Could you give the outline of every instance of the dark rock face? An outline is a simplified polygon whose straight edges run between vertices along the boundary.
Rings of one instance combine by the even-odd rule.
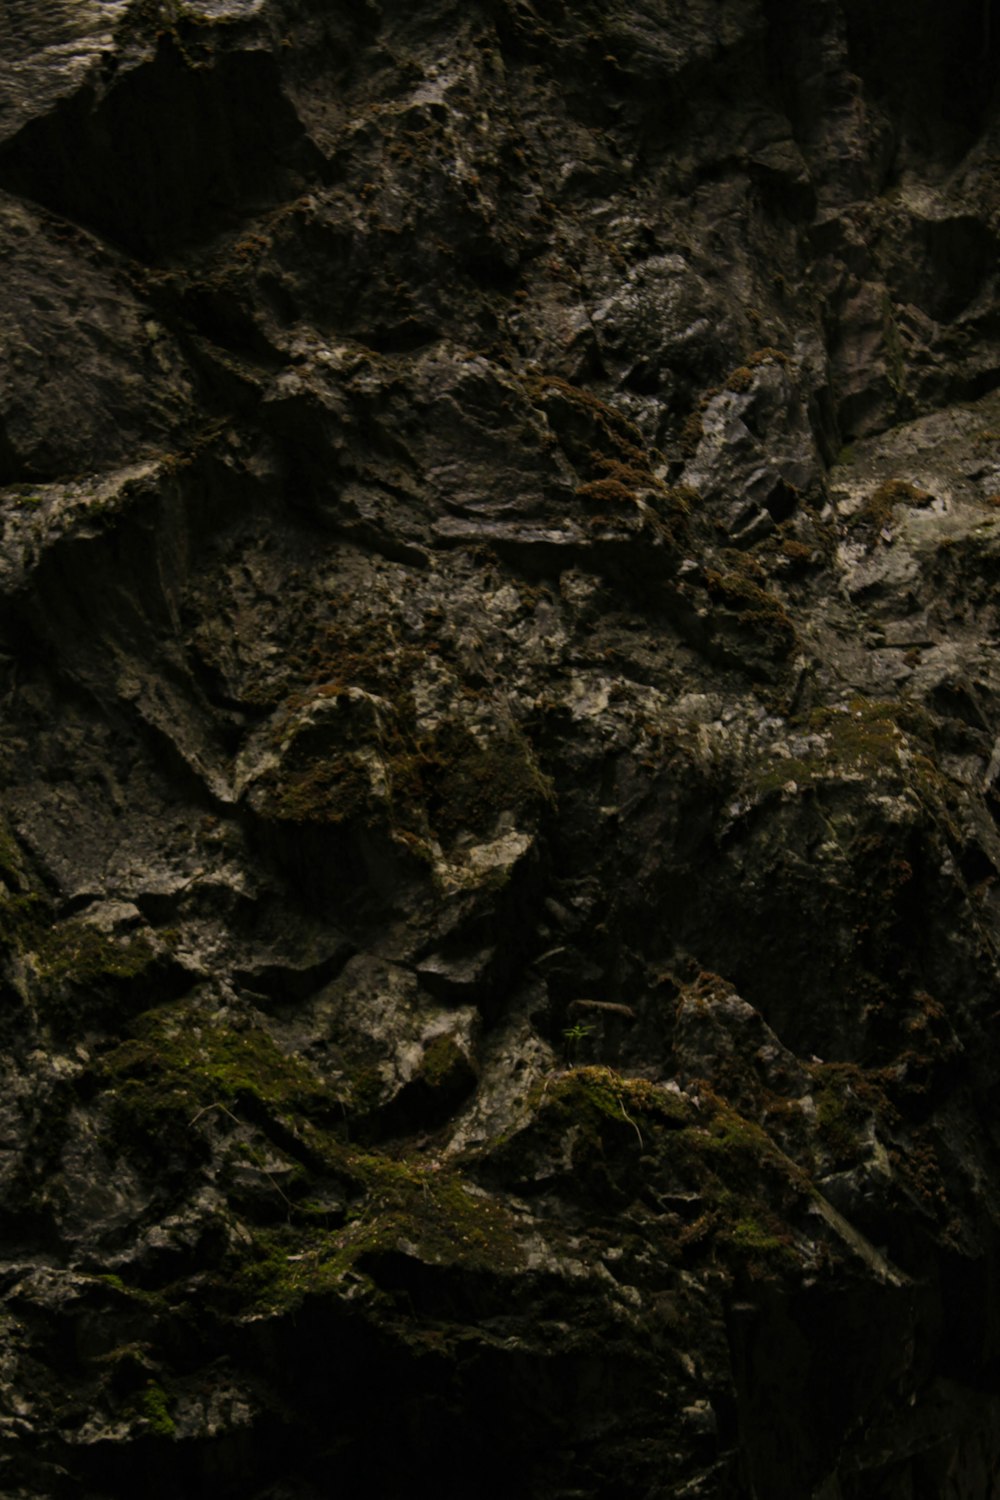
[[[310,1500],[332,1495],[877,1500],[991,1495],[1000,1460],[998,931],[1000,927],[1000,385],[998,11],[994,4],[804,0],[375,4],[297,0],[7,0],[0,86],[2,807],[0,1491],[12,1497]]]

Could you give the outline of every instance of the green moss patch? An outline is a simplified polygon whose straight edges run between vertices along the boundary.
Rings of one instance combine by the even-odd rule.
[[[79,922],[69,922],[38,933],[33,946],[36,967],[42,979],[86,985],[105,979],[133,979],[148,969],[156,960],[156,952],[144,937],[123,940],[110,936],[92,925]]]
[[[432,1039],[425,1048],[421,1062],[420,1075],[430,1088],[450,1092],[457,1084],[464,1084],[470,1070],[470,1065],[465,1053],[451,1034],[445,1033]]]
[[[794,781],[801,789],[848,777],[912,783],[920,791],[941,792],[941,779],[928,752],[933,753],[933,723],[919,705],[898,701],[884,701],[856,696],[842,706],[818,708],[801,726],[801,737],[811,741],[807,754],[773,757],[759,765],[753,776],[757,793],[777,790]]]
[[[683,1094],[650,1080],[626,1077],[607,1067],[582,1067],[547,1080],[539,1091],[535,1119],[520,1133],[502,1145],[500,1154],[515,1166],[523,1160],[536,1175],[539,1146],[544,1149],[558,1175],[566,1171],[565,1147],[571,1148],[572,1170],[561,1190],[588,1200],[590,1213],[611,1188],[611,1202],[628,1199],[693,1206],[689,1219],[682,1214],[662,1254],[681,1261],[695,1256],[785,1271],[801,1263],[793,1223],[810,1203],[812,1190],[807,1173],[781,1150],[759,1123],[740,1114],[706,1085],[699,1085],[696,1094]]]
[[[255,1233],[253,1242],[234,1273],[226,1296],[232,1312],[279,1315],[310,1297],[357,1294],[378,1298],[379,1260],[386,1255],[402,1255],[432,1266],[451,1267],[492,1275],[512,1275],[525,1266],[514,1218],[500,1202],[478,1191],[454,1169],[432,1163],[345,1151],[340,1162],[359,1190],[348,1224],[335,1232],[294,1223]]]
[[[204,1130],[210,1119],[229,1133],[242,1125],[272,1140],[267,1149],[236,1139],[237,1158],[266,1165],[273,1157],[273,1143],[297,1170],[282,1177],[282,1225],[245,1226],[246,1251],[228,1253],[225,1279],[211,1296],[228,1315],[280,1313],[312,1294],[343,1295],[347,1281],[376,1292],[373,1260],[386,1253],[409,1255],[425,1262],[500,1274],[514,1271],[523,1263],[512,1218],[504,1206],[477,1189],[458,1169],[419,1157],[359,1148],[346,1138],[341,1101],[305,1062],[285,1052],[259,1027],[226,1027],[188,1002],[163,1008],[140,1019],[136,1036],[108,1053],[101,1066],[118,1147],[163,1161],[165,1153],[191,1162],[205,1155]],[[450,1037],[428,1047],[428,1065],[446,1081],[454,1062]],[[339,1227],[330,1228],[329,1187],[346,1207],[333,1215]]]
[[[19,845],[4,820],[0,819],[0,879],[11,891],[23,893],[26,889],[26,880],[23,857]]]
[[[160,983],[166,970],[166,950],[142,934],[116,935],[83,921],[51,922],[51,905],[34,891],[11,896],[0,887],[0,946],[19,956],[19,970],[28,989],[22,992],[37,1005],[40,1017],[61,1032],[80,1026],[87,1030],[113,1017],[119,1020],[124,1006],[133,1006],[133,997],[147,988]]]
[[[151,1381],[138,1393],[136,1400],[137,1409],[147,1422],[152,1433],[159,1437],[165,1438],[174,1437],[176,1430],[176,1425],[171,1413],[171,1404],[166,1392],[159,1384]]]
[[[681,1126],[692,1119],[692,1108],[688,1100],[678,1092],[646,1079],[625,1076],[608,1067],[584,1066],[570,1069],[538,1090],[539,1108],[570,1121],[597,1123],[608,1120],[634,1128],[635,1117],[641,1117],[652,1123],[673,1127]]]
[[[828,1084],[816,1094],[816,1125],[819,1141],[836,1166],[844,1166],[855,1162],[861,1153],[863,1145],[863,1131],[870,1117],[869,1113],[851,1092]]]
[[[765,1211],[760,1217],[752,1213],[746,1213],[734,1218],[718,1231],[718,1244],[742,1262],[746,1263],[758,1274],[772,1273],[782,1268],[790,1269],[799,1265],[799,1258],[796,1252],[794,1238],[778,1217]]]
[[[137,1022],[135,1036],[106,1055],[101,1064],[101,1077],[111,1090],[113,1114],[124,1142],[141,1142],[154,1148],[175,1142],[180,1131],[194,1147],[191,1125],[198,1112],[216,1105],[232,1108],[242,1106],[259,1119],[275,1119],[297,1110],[324,1118],[336,1109],[336,1102],[317,1075],[304,1062],[283,1052],[266,1032],[256,1027],[232,1028],[221,1025],[187,1001],[148,1013]]]

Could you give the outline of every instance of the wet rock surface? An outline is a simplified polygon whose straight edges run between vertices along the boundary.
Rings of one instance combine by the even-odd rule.
[[[0,527],[2,1056],[0,1104],[0,1490],[12,1497],[458,1495],[980,1500],[1000,1465],[997,1077],[1000,767],[1000,334],[995,7],[741,0],[740,4],[320,4],[318,0],[7,2],[0,93]]]

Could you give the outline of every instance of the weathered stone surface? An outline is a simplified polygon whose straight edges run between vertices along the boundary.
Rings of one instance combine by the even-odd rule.
[[[813,1500],[980,1500],[1000,1463],[997,1397],[1000,1158],[996,1141],[1000,802],[1000,381],[996,66],[1000,28],[990,6],[843,0],[332,6],[316,0],[133,0],[43,5],[7,0],[0,82],[0,705],[0,1072],[0,1491],[13,1497],[314,1499],[332,1494]]]

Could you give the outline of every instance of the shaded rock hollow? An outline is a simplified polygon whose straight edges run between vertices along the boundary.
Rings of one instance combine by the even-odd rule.
[[[739,4],[339,3],[313,0],[7,0],[0,84],[0,525],[2,1051],[0,1489],[13,1497],[409,1495],[857,1500],[988,1496],[1000,1461],[997,1136],[1000,416],[996,7],[739,0]]]

